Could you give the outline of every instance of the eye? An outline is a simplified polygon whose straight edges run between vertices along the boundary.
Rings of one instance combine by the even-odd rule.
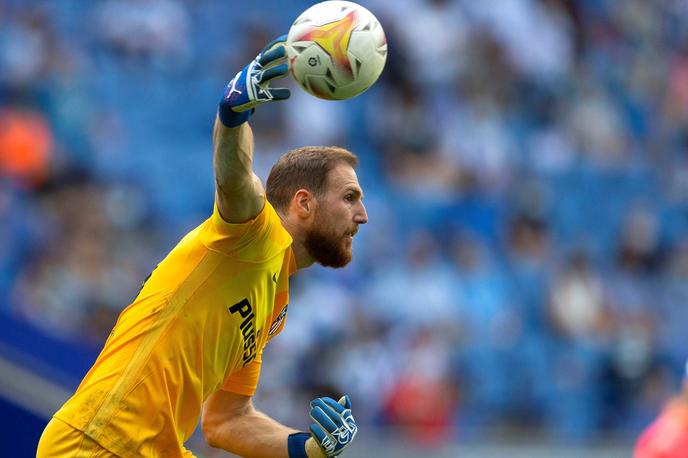
[[[346,201],[350,202],[354,201],[354,194],[350,193],[348,194],[346,194],[345,199]]]

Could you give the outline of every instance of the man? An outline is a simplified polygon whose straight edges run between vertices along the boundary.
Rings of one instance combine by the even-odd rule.
[[[681,392],[669,400],[655,421],[646,428],[637,441],[634,454],[634,458],[688,458],[688,362],[687,360],[683,384]]]
[[[214,130],[215,206],[213,216],[187,235],[155,269],[132,304],[122,312],[101,353],[72,398],[55,414],[44,432],[37,450],[38,457],[171,457],[192,456],[182,445],[194,431],[203,410],[202,427],[209,444],[244,457],[330,457],[339,455],[358,432],[347,395],[338,402],[326,397],[311,401],[311,434],[288,428],[255,409],[251,400],[258,382],[263,349],[267,342],[282,330],[287,309],[289,275],[316,262],[326,266],[342,267],[351,260],[352,239],[359,225],[368,221],[355,171],[356,157],[344,149],[332,147],[306,147],[286,153],[273,167],[265,188],[252,170],[253,136],[247,121],[258,104],[289,98],[289,90],[268,88],[269,81],[286,75],[284,40],[283,36],[271,43],[229,83],[219,107]]]

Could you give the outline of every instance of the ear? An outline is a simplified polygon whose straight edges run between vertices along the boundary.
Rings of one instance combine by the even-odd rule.
[[[316,204],[316,200],[311,192],[305,189],[299,189],[294,195],[292,202],[292,208],[295,213],[298,217],[302,219],[306,219],[310,218],[313,214],[315,209]]]

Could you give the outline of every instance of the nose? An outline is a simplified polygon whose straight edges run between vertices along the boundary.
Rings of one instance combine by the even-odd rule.
[[[357,207],[357,209],[354,215],[354,222],[358,224],[366,224],[368,221],[368,217],[366,209],[363,203],[361,201],[358,209]]]

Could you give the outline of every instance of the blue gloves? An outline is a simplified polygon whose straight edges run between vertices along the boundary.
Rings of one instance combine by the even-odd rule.
[[[265,46],[254,60],[242,69],[228,84],[219,105],[218,114],[221,121],[226,127],[236,127],[248,120],[252,114],[255,106],[265,103],[289,98],[290,94],[289,88],[269,88],[269,81],[286,76],[288,69],[286,62],[286,51],[285,47],[286,35],[282,35]]]
[[[351,403],[349,398],[346,394],[337,402],[328,397],[318,398],[310,402],[311,409],[309,415],[313,422],[310,426],[311,435],[318,444],[327,457],[336,457],[352,442],[357,432],[357,425],[351,413]]]

